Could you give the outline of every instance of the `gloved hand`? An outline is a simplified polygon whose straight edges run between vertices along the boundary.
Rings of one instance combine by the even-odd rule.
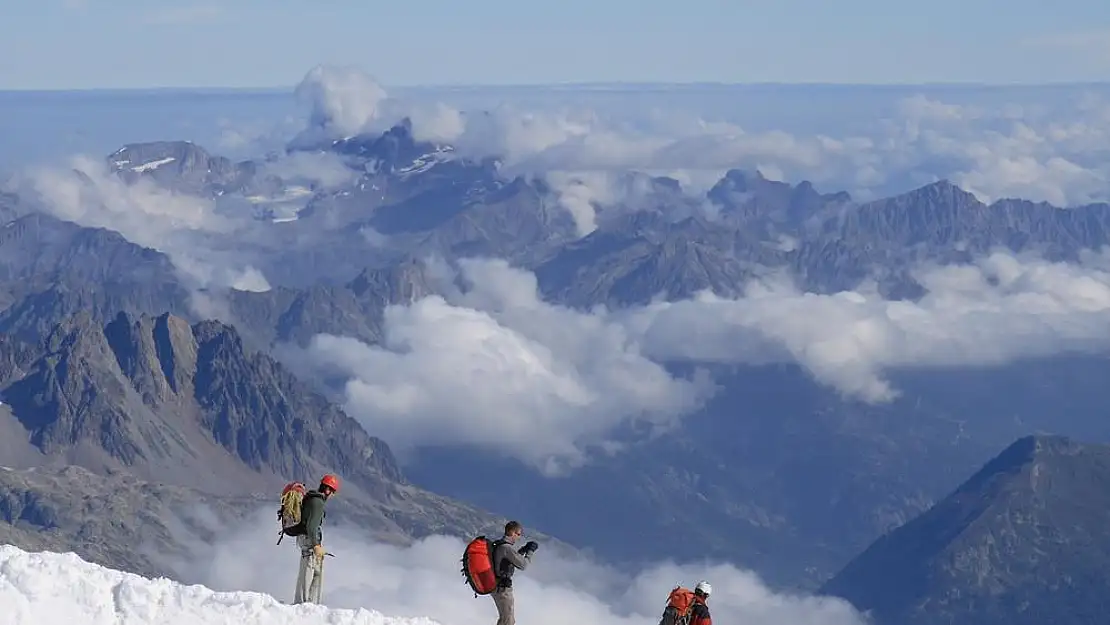
[[[524,546],[521,551],[524,553],[534,553],[538,548],[538,543],[535,541],[528,541]]]
[[[317,558],[322,560],[325,556],[326,552],[322,545],[318,544],[313,546],[313,553]]]

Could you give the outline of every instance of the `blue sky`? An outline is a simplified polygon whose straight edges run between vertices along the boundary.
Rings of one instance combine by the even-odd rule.
[[[844,82],[889,83],[950,82],[1025,83],[1110,80],[1110,3],[1105,0],[939,0],[925,1],[871,0],[560,0],[548,2],[497,0],[429,0],[389,3],[367,0],[296,1],[288,0],[35,0],[0,0],[0,89],[199,86],[286,87],[296,83],[312,65],[323,62],[358,66],[388,85],[441,84],[510,84],[567,82]]]

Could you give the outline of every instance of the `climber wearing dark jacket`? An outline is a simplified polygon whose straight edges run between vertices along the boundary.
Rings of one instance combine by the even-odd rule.
[[[301,518],[304,523],[305,533],[297,537],[297,544],[301,551],[301,556],[293,604],[297,604],[306,602],[319,603],[323,576],[323,562],[326,552],[322,545],[322,525],[326,515],[325,504],[328,499],[339,490],[339,479],[334,475],[328,474],[323,477],[318,488],[305,494],[301,508]]]
[[[497,625],[515,625],[515,604],[512,585],[512,578],[516,569],[526,569],[539,544],[531,540],[518,550],[513,549],[514,544],[523,534],[522,525],[516,521],[509,521],[504,528],[504,535],[495,548],[492,560],[493,567],[498,579],[498,586],[491,595],[498,612]]]
[[[711,585],[706,581],[700,581],[695,588],[693,603],[690,608],[690,618],[689,625],[712,625],[711,615],[708,607],[706,603],[712,590]]]

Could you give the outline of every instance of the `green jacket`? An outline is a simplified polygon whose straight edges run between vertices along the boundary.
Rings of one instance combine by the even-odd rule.
[[[316,489],[306,493],[302,501],[301,512],[301,518],[304,523],[306,539],[309,547],[322,544],[322,532],[321,528],[326,514],[324,497]]]

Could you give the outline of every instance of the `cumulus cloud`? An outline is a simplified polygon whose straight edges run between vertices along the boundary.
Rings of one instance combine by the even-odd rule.
[[[309,130],[320,131],[326,138],[337,139],[358,134],[373,128],[379,117],[379,107],[387,97],[387,92],[372,76],[354,67],[319,65],[309,71],[295,89],[295,96],[309,107]]]
[[[830,295],[800,292],[787,281],[769,279],[750,283],[743,298],[727,299],[706,293],[692,300],[656,304],[627,312],[626,322],[631,335],[641,337],[644,353],[654,358],[743,363],[750,362],[794,361],[807,368],[818,381],[836,388],[848,397],[876,403],[893,399],[899,394],[882,375],[886,369],[946,366],[978,366],[1004,364],[1017,358],[1103,350],[1110,346],[1110,334],[1103,321],[1110,304],[1110,257],[1105,253],[1087,255],[1081,264],[1054,263],[997,252],[972,264],[925,267],[914,276],[928,292],[918,301],[885,301],[873,285]]]
[[[233,235],[247,225],[242,218],[219,213],[214,203],[202,198],[172,191],[142,177],[130,185],[113,174],[102,160],[79,156],[72,159],[71,169],[44,168],[33,170],[25,181],[41,199],[44,207],[57,217],[86,226],[106,228],[118,232],[133,243],[161,251],[168,255],[187,283],[196,288],[211,287],[229,287],[243,290],[264,291],[270,288],[265,276],[255,267],[244,261],[233,245],[221,246],[216,243],[220,235]]]
[[[435,143],[448,143],[455,142],[466,131],[466,118],[463,112],[438,102],[428,106],[413,104],[407,116],[411,119],[414,139],[418,141],[429,141]]]
[[[386,336],[382,344],[373,346],[345,337],[319,335],[314,338],[307,354],[318,366],[352,376],[345,386],[347,409],[371,431],[383,437],[402,454],[418,445],[466,445],[504,451],[548,474],[556,474],[584,462],[584,448],[600,444],[614,428],[632,422],[651,428],[665,428],[678,416],[697,407],[708,391],[705,379],[678,380],[644,356],[622,326],[601,316],[584,314],[539,300],[534,275],[511,268],[502,260],[462,260],[461,272],[470,289],[422,299],[409,306],[390,306],[385,313]]]
[[[543,178],[555,194],[559,202],[571,215],[576,225],[578,236],[585,236],[597,229],[599,217],[607,211],[619,212],[630,209],[634,210],[648,200],[652,190],[651,180],[645,175],[636,175],[603,171],[549,171]],[[671,212],[678,213],[680,207],[672,207]]]
[[[383,344],[371,346],[350,338],[325,335],[314,337],[306,360],[348,379],[343,394],[349,412],[402,451],[423,446],[456,445],[498,450],[553,476],[581,465],[594,452],[615,452],[605,442],[624,427],[645,426],[647,436],[672,425],[703,404],[716,388],[706,377],[674,378],[660,363],[797,364],[851,401],[888,402],[900,394],[886,377],[890,371],[915,368],[1000,365],[1019,358],[1110,349],[1105,316],[1110,308],[1110,253],[1090,253],[1075,265],[997,252],[968,265],[922,266],[914,275],[927,292],[917,301],[883,299],[874,283],[831,295],[802,292],[783,274],[772,273],[748,283],[741,298],[723,298],[707,292],[691,299],[616,310],[577,311],[548,303],[537,297],[535,277],[500,260],[465,260],[459,266],[469,288],[387,309]]]
[[[289,185],[306,184],[322,190],[335,190],[354,183],[358,178],[358,173],[346,166],[339,156],[330,152],[308,152],[294,151],[263,163],[260,174],[278,176]]]
[[[633,624],[658,621],[670,590],[676,583],[691,586],[701,579],[710,580],[715,590],[709,602],[715,620],[760,625],[804,624],[813,625],[863,625],[867,621],[846,602],[835,598],[774,593],[753,573],[720,562],[678,563],[667,560],[633,575],[586,559],[569,559],[542,545],[531,566],[513,577],[518,621],[547,625],[592,621]],[[473,597],[458,570],[464,543],[457,538],[435,535],[403,547],[364,542],[365,532],[329,521],[326,547],[337,556],[325,559],[323,602],[333,608],[370,608],[391,616],[410,617],[423,616],[454,625],[487,624],[496,620],[496,611],[489,597]],[[273,524],[273,512],[261,509],[249,522],[221,533],[222,540],[198,550],[194,561],[179,563],[180,577],[188,583],[201,583],[217,590],[252,590],[270,593],[279,599],[291,602],[300,554],[288,540],[279,548],[258,539],[258,528]]]

